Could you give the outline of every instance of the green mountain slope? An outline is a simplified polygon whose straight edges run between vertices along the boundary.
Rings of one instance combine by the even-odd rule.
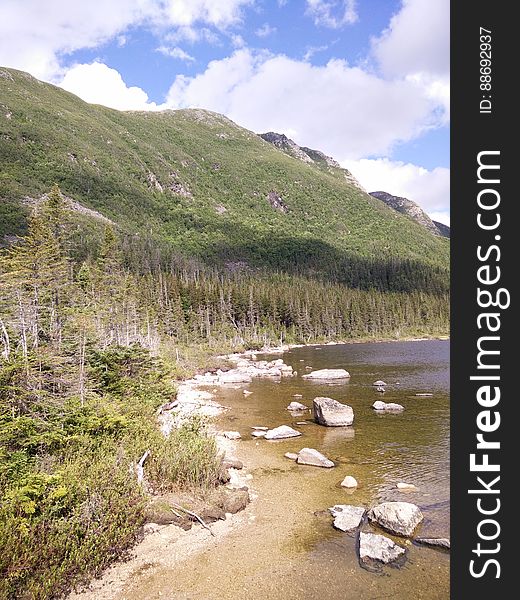
[[[229,268],[258,267],[324,277],[356,287],[404,290],[445,291],[448,284],[449,244],[349,183],[346,179],[313,163],[302,162],[220,115],[202,109],[158,112],[121,112],[87,103],[59,88],[40,82],[22,71],[0,69],[0,237],[21,233],[29,210],[26,198],[39,198],[57,182],[63,193],[84,207],[98,211],[135,240],[151,239],[177,253]]]

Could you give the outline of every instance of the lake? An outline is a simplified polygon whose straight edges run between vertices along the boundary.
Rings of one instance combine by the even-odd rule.
[[[328,507],[336,504],[373,505],[381,501],[400,500],[418,504],[426,517],[416,533],[422,537],[449,537],[449,341],[429,340],[423,341],[347,344],[296,348],[283,354],[284,361],[298,371],[298,376],[280,380],[255,380],[249,385],[217,389],[216,400],[230,408],[217,422],[218,428],[239,431],[242,436],[237,453],[253,476],[250,487],[254,496],[248,523],[213,547],[179,568],[169,584],[169,597],[197,599],[260,598],[292,600],[331,599],[449,599],[449,553],[408,543],[408,560],[402,568],[385,567],[378,573],[369,572],[359,565],[355,538],[333,529]],[[355,418],[353,427],[337,428],[324,427],[313,423],[309,412],[294,416],[285,409],[295,394],[302,394],[297,400],[310,407],[315,396],[328,396],[353,407]],[[330,469],[299,465],[283,457],[285,452],[297,452],[303,447],[316,448],[337,464]],[[251,438],[252,426],[274,427],[285,423],[303,432],[301,437],[275,441]],[[351,374],[350,380],[335,384],[312,382],[300,377],[313,368],[346,368]],[[403,404],[406,411],[396,414],[378,414],[370,407],[376,399]],[[353,475],[360,485],[354,491],[339,486],[346,475]],[[395,489],[398,482],[413,483],[418,492],[404,493]],[[388,383],[383,395],[371,385],[378,378]],[[432,397],[420,397],[418,393],[431,393]],[[253,393],[244,398],[243,388]],[[392,538],[404,545],[405,539]]]

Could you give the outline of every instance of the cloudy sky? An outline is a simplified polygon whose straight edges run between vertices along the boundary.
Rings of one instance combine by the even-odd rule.
[[[202,107],[220,112],[255,132],[281,131],[300,144],[322,150],[349,168],[369,191],[383,190],[415,200],[434,218],[449,224],[449,0],[88,0],[0,0],[0,65],[18,68],[75,93],[87,101],[122,109],[159,110],[163,108]]]

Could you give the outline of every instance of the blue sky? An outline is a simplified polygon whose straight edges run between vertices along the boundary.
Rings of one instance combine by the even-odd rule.
[[[449,223],[449,0],[277,0],[92,0],[88,3],[52,0],[4,0],[0,6],[0,64],[26,70],[38,77],[63,87],[87,100],[120,109],[152,110],[197,106],[224,113],[239,124],[258,132],[272,129],[286,133],[298,143],[324,150],[352,171],[369,191],[380,189],[412,198],[437,219]]]

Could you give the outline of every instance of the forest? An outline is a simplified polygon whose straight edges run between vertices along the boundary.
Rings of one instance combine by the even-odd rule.
[[[186,488],[201,494],[219,484],[221,460],[203,422],[194,422],[163,439],[154,421],[157,408],[175,397],[175,382],[213,364],[214,354],[286,343],[313,343],[333,340],[374,339],[446,334],[450,312],[446,287],[425,276],[423,289],[406,290],[406,274],[414,265],[395,261],[385,266],[354,263],[337,281],[319,274],[314,276],[270,268],[224,270],[178,254],[162,252],[148,243],[136,244],[114,225],[107,224],[97,242],[78,234],[78,223],[57,185],[32,211],[25,234],[0,254],[0,342],[0,596],[8,598],[60,596],[72,585],[96,573],[136,541],[143,521],[147,495],[136,482],[135,464],[146,449],[152,449],[148,470],[153,491]],[[392,283],[391,269],[403,277],[401,284]],[[47,550],[42,554],[33,552],[36,546]],[[386,280],[389,286],[367,283]],[[343,284],[349,277],[354,285]]]

